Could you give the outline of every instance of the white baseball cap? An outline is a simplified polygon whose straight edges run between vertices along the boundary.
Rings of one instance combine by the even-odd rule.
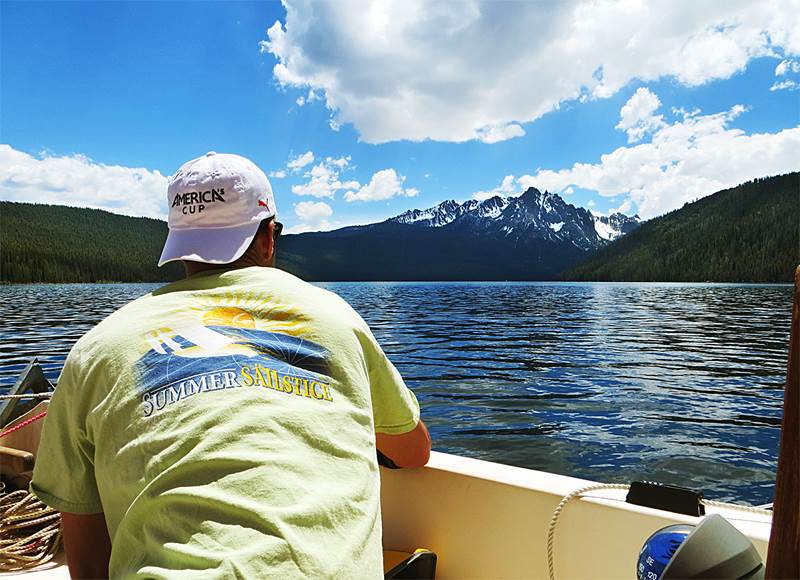
[[[167,197],[169,208],[169,233],[158,266],[177,260],[186,260],[216,264],[230,263],[242,256],[252,242],[261,221],[277,215],[272,188],[266,176],[254,163],[243,157],[231,154],[219,154],[212,151],[186,163],[169,179]]]

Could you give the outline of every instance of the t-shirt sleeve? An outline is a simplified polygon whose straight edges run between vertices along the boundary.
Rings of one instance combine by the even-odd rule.
[[[86,426],[88,404],[80,399],[80,394],[90,389],[84,388],[75,355],[71,353],[67,360],[48,408],[39,445],[30,491],[47,505],[61,512],[81,514],[99,513],[103,511],[94,474],[94,445],[88,436]]]
[[[407,388],[400,374],[385,354],[369,329],[365,328],[361,334],[361,341],[364,352],[370,383],[371,394],[376,432],[392,435],[399,435],[413,430],[419,422],[420,414],[420,408],[417,400],[413,392]]]

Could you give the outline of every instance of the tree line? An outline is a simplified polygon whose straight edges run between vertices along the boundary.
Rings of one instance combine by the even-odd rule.
[[[100,281],[151,282],[172,281],[182,276],[181,264],[169,264],[162,268],[156,267],[167,233],[166,222],[154,219],[123,216],[100,210],[28,203],[0,202],[0,281],[7,283],[46,282],[95,282]]]
[[[641,281],[791,282],[795,268],[800,262],[800,173],[795,173],[754,180],[687,204],[682,208],[646,222],[636,230],[605,247],[560,277],[567,280]],[[182,265],[174,263],[158,269],[157,262],[167,234],[167,224],[161,220],[123,216],[100,210],[28,203],[0,202],[0,283],[117,281],[124,282],[162,282],[176,280],[183,275]],[[341,279],[352,279],[353,261],[336,261],[327,253],[317,256],[306,247],[315,233],[282,238],[284,253],[279,245],[279,264],[293,271],[302,271],[307,260],[323,257]],[[439,263],[452,262],[447,256],[438,256]]]
[[[600,250],[589,259],[562,275],[564,279],[574,280],[619,281],[792,282],[795,268],[800,264],[800,173],[794,173],[757,179],[703,198],[667,214],[644,223],[638,229]]]

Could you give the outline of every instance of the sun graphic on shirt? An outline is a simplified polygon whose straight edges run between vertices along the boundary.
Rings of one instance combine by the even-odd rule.
[[[192,305],[192,309],[204,326],[229,326],[274,332],[297,336],[304,334],[308,330],[307,318],[297,307],[281,302],[262,292],[228,292],[223,294],[197,297],[197,303]]]
[[[308,318],[296,307],[276,300],[263,292],[228,292],[224,294],[195,296],[189,307],[191,313],[190,318],[151,332],[145,338],[150,347],[160,354],[170,354],[184,358],[202,358],[210,356],[236,355],[249,357],[264,353],[267,347],[255,345],[252,341],[256,335],[248,335],[250,331],[257,333],[264,332],[277,335],[286,335],[302,339],[309,329]],[[240,329],[240,332],[225,332],[226,327],[230,329]]]
[[[254,329],[256,328],[256,324],[254,316],[248,311],[235,307],[224,306],[215,308],[203,314],[202,319],[203,326],[231,326]]]

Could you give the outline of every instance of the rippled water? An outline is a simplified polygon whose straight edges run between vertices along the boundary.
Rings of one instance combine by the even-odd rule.
[[[437,450],[597,480],[625,482],[641,478],[694,487],[717,499],[765,503],[772,500],[791,312],[791,289],[787,286],[648,284],[476,283],[328,283],[320,285],[342,295],[361,313],[419,398]],[[53,382],[71,345],[89,328],[124,303],[159,285],[110,284],[106,285],[37,285],[0,287],[0,389],[8,387],[30,358],[38,355]]]

